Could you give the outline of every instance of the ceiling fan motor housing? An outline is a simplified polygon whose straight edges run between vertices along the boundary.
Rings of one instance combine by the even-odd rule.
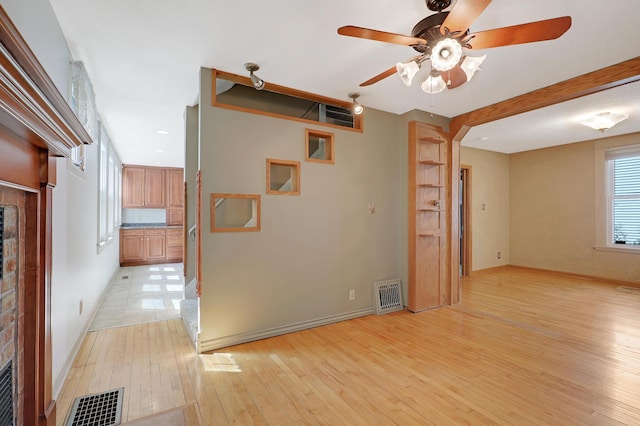
[[[451,2],[451,0],[426,0],[427,6],[430,10],[439,12],[450,6]]]

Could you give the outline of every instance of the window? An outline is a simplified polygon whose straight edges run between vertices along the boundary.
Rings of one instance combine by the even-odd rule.
[[[605,151],[605,158],[607,162],[608,180],[608,199],[607,205],[608,229],[609,233],[608,244],[625,245],[630,245],[640,248],[640,146],[623,147]]]
[[[120,225],[121,217],[121,207],[119,202],[120,196],[121,170],[121,164],[113,147],[106,129],[101,124],[100,128],[99,149],[98,201],[98,246],[100,250],[114,239],[115,228]]]

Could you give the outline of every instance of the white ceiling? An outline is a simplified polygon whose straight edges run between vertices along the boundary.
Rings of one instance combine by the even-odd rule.
[[[474,57],[487,53],[487,58],[471,82],[453,90],[434,95],[424,94],[417,84],[406,88],[395,75],[369,87],[358,88],[359,83],[414,55],[412,48],[337,35],[337,28],[344,25],[355,25],[408,35],[418,21],[431,14],[423,0],[325,0],[321,1],[275,0],[268,2],[252,0],[50,0],[75,59],[83,61],[94,86],[98,108],[123,162],[153,165],[184,166],[184,132],[183,117],[185,106],[197,103],[200,67],[210,67],[245,75],[243,63],[251,61],[260,64],[259,76],[267,81],[326,96],[348,100],[347,93],[359,89],[363,105],[398,114],[417,109],[451,117],[598,69],[640,56],[639,30],[640,0],[588,0],[494,0],[469,29],[473,32],[567,15],[572,16],[572,28],[558,40],[470,52]],[[547,145],[595,138],[601,134],[576,124],[577,117],[606,107],[629,111],[630,119],[603,135],[639,131],[640,90],[637,85],[626,85],[609,93],[592,96],[541,111],[536,111],[474,128],[465,137],[464,144],[504,152],[514,152],[535,148],[541,139]],[[169,135],[158,134],[157,130],[167,130]]]

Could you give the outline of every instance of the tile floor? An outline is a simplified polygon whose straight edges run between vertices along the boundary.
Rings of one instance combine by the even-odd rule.
[[[90,328],[92,330],[180,318],[180,304],[184,297],[184,286],[183,267],[181,263],[173,264],[150,265],[131,267],[122,267],[111,284]]]

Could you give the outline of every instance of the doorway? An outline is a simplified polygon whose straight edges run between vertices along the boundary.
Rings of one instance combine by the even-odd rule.
[[[460,196],[459,202],[460,222],[459,234],[460,260],[459,270],[460,276],[468,276],[471,274],[472,262],[472,248],[471,207],[471,166],[461,165],[460,172],[459,192]]]

